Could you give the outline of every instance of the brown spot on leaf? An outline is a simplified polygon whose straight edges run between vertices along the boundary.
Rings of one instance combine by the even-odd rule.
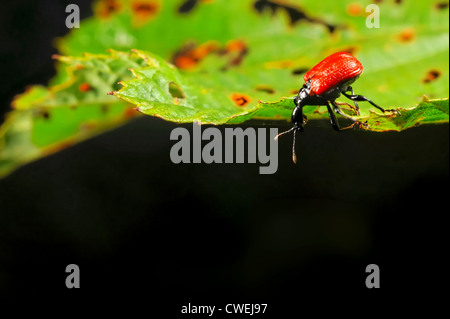
[[[94,9],[94,10],[99,18],[106,19],[110,18],[111,15],[115,13],[120,11],[122,7],[121,8],[121,3],[117,0],[102,0],[97,3]]]
[[[244,57],[248,53],[248,49],[244,41],[240,40],[231,40],[224,46],[220,46],[218,42],[214,41],[209,41],[197,46],[192,42],[187,44],[174,54],[172,61],[178,68],[185,69],[192,69],[202,60],[210,54],[216,54],[224,57],[226,61],[225,65],[220,69],[224,71],[230,67],[240,65]]]
[[[231,98],[232,98],[233,102],[237,105],[243,107],[249,104],[250,102],[250,98],[247,96],[243,94],[238,93],[234,93]]]
[[[133,14],[133,23],[137,26],[141,26],[149,21],[153,17],[157,14],[160,6],[159,1],[153,0],[136,0],[132,2],[131,7]]]
[[[42,118],[46,120],[48,120],[50,117],[50,112],[46,109],[38,109],[37,113],[36,114],[37,116]]]
[[[408,28],[404,30],[399,34],[398,39],[402,42],[411,42],[413,39],[414,41],[415,34],[413,29],[412,28]]]
[[[422,80],[424,84],[425,83],[429,83],[433,81],[434,81],[441,76],[441,72],[437,70],[430,70],[426,75],[424,79]]]
[[[255,90],[265,92],[270,94],[274,94],[275,92],[275,91],[272,87],[268,85],[260,84],[255,87]]]
[[[243,59],[248,52],[248,48],[245,42],[241,40],[231,40],[226,44],[225,49],[220,52],[220,54],[227,55],[229,60],[229,62],[224,66],[222,68],[223,71],[227,70],[228,68],[233,66],[237,66],[241,64]]]
[[[228,52],[235,51],[241,52],[242,51],[246,50],[246,44],[241,40],[230,40],[226,45],[226,49]]]
[[[196,0],[186,0],[179,6],[178,11],[180,13],[187,13],[194,9],[198,1]]]
[[[337,26],[329,24],[326,21],[309,16],[302,8],[295,5],[290,5],[289,1],[277,0],[256,0],[254,3],[254,7],[257,11],[261,13],[270,10],[274,16],[277,11],[284,11],[289,16],[290,20],[290,24],[293,25],[300,21],[304,21],[312,23],[318,23],[323,25],[327,27],[330,33],[333,33]]]
[[[360,49],[360,47],[356,45],[352,45],[354,46],[347,46],[336,48],[338,49],[327,50],[324,52],[326,56],[339,52],[346,52],[353,55],[356,55]]]
[[[191,57],[187,56],[180,56],[175,58],[174,63],[178,68],[183,69],[191,69],[195,67],[198,62]]]
[[[219,46],[216,42],[210,41],[197,46],[193,43],[188,43],[177,52],[174,54],[173,62],[178,68],[183,69],[191,69],[194,67],[203,59],[209,54],[217,50]]]
[[[110,109],[109,105],[105,104],[102,104],[100,108],[102,114],[106,114],[108,113]]]
[[[449,6],[449,2],[447,2],[443,1],[443,2],[436,3],[435,5],[436,9],[441,10],[447,9]]]
[[[219,47],[218,43],[211,41],[209,42],[207,42],[197,47],[196,49],[192,50],[192,55],[194,59],[199,60],[203,59],[209,54],[216,51]]]
[[[293,69],[291,73],[293,74],[291,75],[297,76],[307,72],[308,71],[310,70],[307,68],[295,68],[297,69]]]
[[[350,3],[346,8],[346,12],[351,16],[364,16],[365,14],[365,10],[363,6],[357,3]]]
[[[82,92],[86,92],[91,90],[92,88],[89,83],[82,83],[81,85],[80,83],[79,90]]]
[[[353,55],[357,55],[356,54],[358,50],[358,47],[356,46],[351,46],[347,47],[345,47],[339,51],[342,52],[346,52]]]

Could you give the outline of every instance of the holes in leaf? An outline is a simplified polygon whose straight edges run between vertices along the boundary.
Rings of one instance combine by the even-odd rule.
[[[119,91],[123,86],[123,85],[120,81],[119,77],[118,79],[115,79],[117,80],[113,82],[113,91]]]
[[[429,83],[436,80],[437,79],[441,76],[441,72],[433,69],[428,72],[425,77],[422,81],[424,82],[422,83]]]
[[[178,84],[174,82],[170,82],[168,86],[169,92],[173,98],[180,99],[184,99],[185,97],[185,95],[181,88]]]
[[[260,84],[255,87],[255,90],[268,93],[270,94],[274,94],[275,92],[275,90],[271,87],[268,85]]]
[[[250,102],[250,98],[247,96],[243,94],[238,93],[234,93],[231,98],[232,98],[233,102],[238,106],[243,107],[249,104]]]

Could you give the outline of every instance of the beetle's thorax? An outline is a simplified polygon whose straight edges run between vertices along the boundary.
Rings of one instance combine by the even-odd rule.
[[[311,90],[311,81],[309,80],[305,82],[305,83],[299,91],[297,96],[295,98],[296,105],[301,107],[307,105],[326,105],[326,100],[321,97],[314,94]]]

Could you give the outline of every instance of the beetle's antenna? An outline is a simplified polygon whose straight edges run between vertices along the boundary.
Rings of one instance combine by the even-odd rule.
[[[274,140],[278,140],[279,137],[294,130],[296,128],[295,126],[290,129],[281,133],[274,137]]]
[[[298,127],[294,126],[292,128],[279,134],[276,136],[275,136],[274,140],[278,140],[279,137],[287,133],[290,133],[292,130],[293,132],[293,140],[292,155],[292,159],[295,164],[297,163],[297,158],[295,150],[295,144],[297,128]]]
[[[297,158],[295,150],[295,142],[296,134],[297,130],[294,130],[293,135],[293,139],[292,154],[293,152],[292,157],[292,159],[295,165],[297,162]]]

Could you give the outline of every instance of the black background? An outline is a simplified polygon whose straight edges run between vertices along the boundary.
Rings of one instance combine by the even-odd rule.
[[[423,126],[400,133],[334,132],[327,123],[311,122],[297,141],[299,164],[293,165],[290,154],[291,138],[280,139],[278,172],[273,175],[258,175],[258,164],[195,164],[175,165],[170,160],[170,132],[177,125],[154,118],[141,117],[120,128],[23,167],[0,181],[0,293],[11,298],[73,302],[78,305],[93,304],[148,309],[147,314],[160,313],[163,318],[180,317],[181,306],[186,304],[224,306],[228,303],[269,303],[267,314],[299,313],[313,301],[321,301],[321,312],[331,300],[341,300],[343,309],[351,309],[356,303],[395,300],[401,297],[424,302],[423,296],[436,293],[446,273],[444,248],[445,226],[440,219],[447,213],[449,146],[448,125]],[[12,98],[30,84],[45,84],[54,75],[52,38],[65,35],[65,1],[11,1],[2,5],[0,16],[0,42],[2,85],[1,96],[2,110],[6,111]],[[381,288],[369,290],[365,287],[366,265],[376,263],[381,268]],[[65,266],[76,263],[81,271],[80,289],[65,288]],[[70,1],[79,4],[83,18],[92,14],[88,1]],[[288,123],[266,123],[284,130]]]

